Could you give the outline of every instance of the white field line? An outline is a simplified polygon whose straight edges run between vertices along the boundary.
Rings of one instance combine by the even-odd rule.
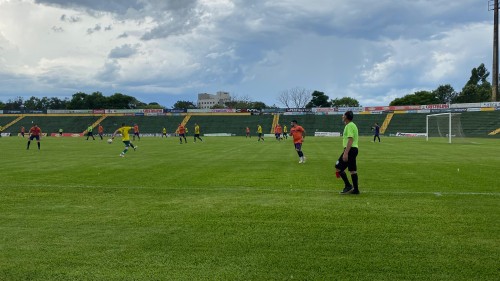
[[[281,192],[283,193],[290,192],[327,193],[339,194],[340,190],[339,188],[325,189],[316,189],[286,188],[277,189],[273,188],[259,188],[240,186],[233,186],[231,187],[158,187],[154,187],[155,190],[173,190],[196,191],[222,191],[245,192],[252,192],[256,191],[263,192]],[[500,196],[500,192],[450,192],[430,191],[426,192],[414,191],[377,190],[365,190],[361,189],[361,194],[377,194],[400,195],[426,195],[424,194],[439,196],[449,195],[460,196]],[[9,184],[9,187],[14,188],[87,188],[110,189],[153,189],[152,187],[136,186],[128,186],[127,187],[115,186],[79,185],[52,185],[48,184],[32,185],[13,185]]]

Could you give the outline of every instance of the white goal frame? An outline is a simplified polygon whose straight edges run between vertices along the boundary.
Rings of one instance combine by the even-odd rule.
[[[445,113],[431,114],[426,116],[426,141],[430,140],[429,139],[429,117],[438,116],[448,115],[448,143],[452,143],[452,116],[455,115],[459,115],[462,113],[454,113],[448,112],[450,113]]]

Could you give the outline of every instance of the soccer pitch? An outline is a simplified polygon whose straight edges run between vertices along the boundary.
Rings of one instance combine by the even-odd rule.
[[[498,280],[500,248],[500,190],[499,186],[500,144],[498,139],[467,139],[460,143],[447,144],[445,139],[428,141],[416,138],[382,138],[382,143],[373,143],[371,137],[361,137],[358,160],[360,195],[338,195],[344,185],[333,173],[333,166],[341,152],[341,138],[306,137],[303,148],[308,163],[299,164],[291,139],[279,143],[270,137],[260,144],[255,137],[205,137],[203,142],[179,144],[177,138],[140,138],[137,151],[130,150],[124,158],[117,157],[124,147],[118,138],[113,144],[81,138],[42,138],[41,151],[34,141],[26,151],[26,138],[0,138],[1,159],[0,180],[0,280]]]

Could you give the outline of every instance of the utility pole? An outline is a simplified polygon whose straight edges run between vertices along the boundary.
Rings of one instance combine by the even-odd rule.
[[[493,64],[492,87],[492,102],[495,102],[497,100],[498,92],[499,58],[498,59],[499,49],[498,35],[499,12],[499,0],[489,0],[488,5],[488,10],[494,10],[494,27],[493,50]]]

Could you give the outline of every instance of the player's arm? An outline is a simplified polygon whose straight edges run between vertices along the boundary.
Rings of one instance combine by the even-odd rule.
[[[119,131],[119,129],[115,130],[115,131],[112,136],[112,139],[114,139],[116,135]]]

